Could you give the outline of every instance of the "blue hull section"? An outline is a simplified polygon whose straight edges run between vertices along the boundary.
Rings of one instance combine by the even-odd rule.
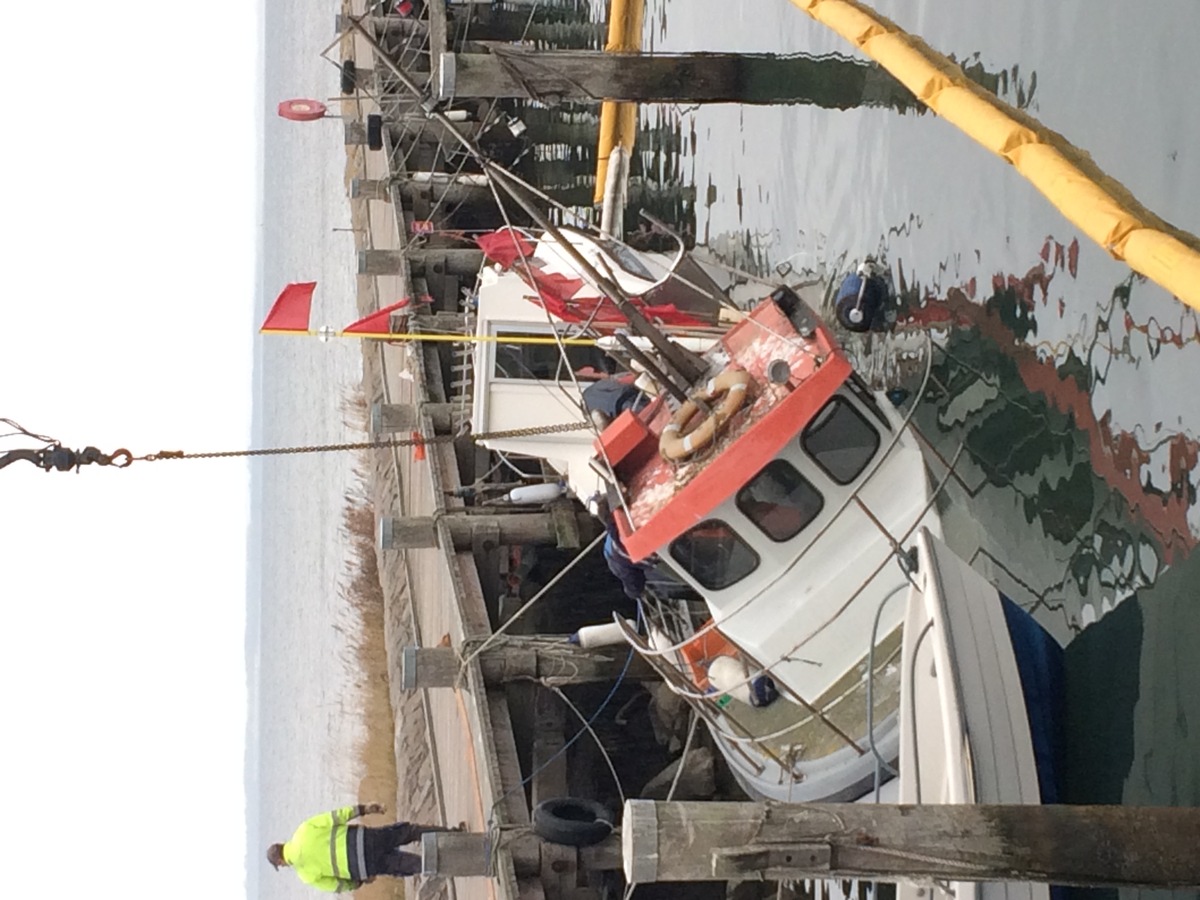
[[[1063,649],[1053,637],[1013,601],[1001,594],[1002,605],[1020,677],[1032,738],[1042,804],[1059,803],[1061,796],[1061,779],[1065,749],[1063,732],[1065,687]]]

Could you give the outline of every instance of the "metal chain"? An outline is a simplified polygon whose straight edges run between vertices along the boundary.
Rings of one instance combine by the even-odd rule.
[[[572,423],[538,426],[479,434],[446,434],[423,437],[393,438],[373,441],[250,450],[216,451],[192,453],[181,451],[164,451],[137,457],[131,457],[130,461],[137,460],[153,461],[171,459],[206,459],[236,457],[284,455],[306,453],[419,446],[448,443],[463,437],[469,437],[475,441],[544,435],[588,429],[592,427],[590,423],[582,421]]]

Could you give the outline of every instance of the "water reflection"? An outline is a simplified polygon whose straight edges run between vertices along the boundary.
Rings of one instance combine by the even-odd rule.
[[[943,511],[950,541],[1067,644],[1071,745],[1069,796],[1073,801],[1193,804],[1200,784],[1200,743],[1189,727],[1196,718],[1200,605],[1194,598],[1200,513],[1196,501],[1200,392],[1193,390],[1200,333],[1196,314],[1083,239],[1032,187],[939,119],[877,107],[834,112],[806,107],[645,107],[644,119],[683,137],[645,173],[695,191],[695,237],[742,267],[762,274],[791,269],[790,278],[847,272],[867,253],[888,262],[898,297],[896,334],[855,339],[855,351],[883,381],[902,373],[910,351],[926,333],[936,339],[935,383],[916,416],[935,453],[948,459],[965,447]],[[1178,86],[1194,81],[1188,36],[1200,28],[1200,7],[1188,0],[1096,11],[1081,0],[1058,5],[968,3],[953,8],[923,0],[894,0],[885,12],[943,52],[954,53],[976,81],[1067,135],[1164,218],[1198,231],[1200,119],[1179,115]],[[789,5],[738,7],[719,0],[651,0],[647,18],[654,50],[848,54],[846,46]],[[1070,22],[1071,45],[1064,44],[1061,23]]]

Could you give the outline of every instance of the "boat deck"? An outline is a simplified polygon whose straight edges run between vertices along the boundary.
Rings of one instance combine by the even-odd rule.
[[[672,462],[652,452],[628,471],[617,465],[626,493],[628,522],[620,516],[623,542],[633,559],[641,559],[665,545],[688,526],[700,520],[729,495],[731,486],[740,485],[779,451],[819,409],[851,370],[824,327],[817,328],[810,338],[802,338],[776,304],[765,303],[721,339],[731,366],[744,370],[751,376],[750,400],[722,427],[712,445],[682,462]],[[663,405],[650,408],[649,432],[657,439],[673,413]],[[786,384],[772,384],[767,377],[767,367],[776,359],[787,360],[791,374]]]
[[[860,743],[865,733],[867,698],[866,672],[869,661],[864,657],[858,665],[850,669],[823,695],[810,702],[817,715],[802,706],[783,697],[766,707],[756,708],[732,699],[724,710],[726,716],[749,733],[773,735],[763,743],[765,747],[779,758],[797,761],[819,759],[844,747],[847,742],[838,731]],[[901,631],[896,630],[878,643],[874,659],[875,678],[871,696],[875,722],[880,723],[899,708]]]

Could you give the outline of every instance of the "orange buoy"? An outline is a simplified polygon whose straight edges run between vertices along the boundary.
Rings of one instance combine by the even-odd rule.
[[[422,461],[426,459],[426,451],[423,437],[419,431],[413,431],[410,438],[414,441],[413,448],[413,457],[414,461]]]
[[[313,121],[323,118],[327,111],[327,106],[318,100],[308,99],[293,99],[280,102],[278,106],[278,116],[294,121]]]

